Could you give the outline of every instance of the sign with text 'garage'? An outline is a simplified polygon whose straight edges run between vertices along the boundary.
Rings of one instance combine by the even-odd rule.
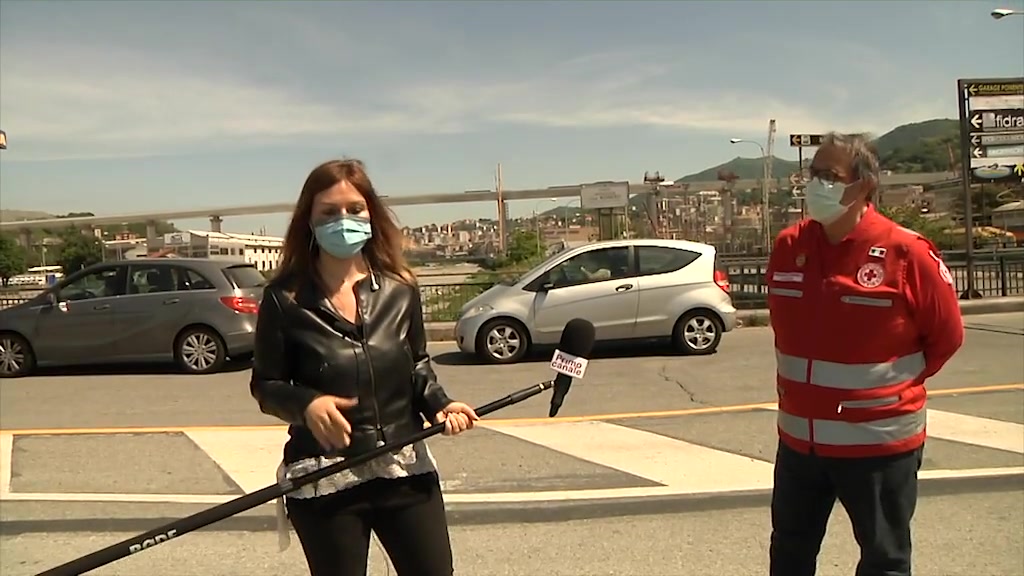
[[[1001,78],[995,79],[958,80],[960,107],[960,123],[962,162],[970,184],[993,183],[1018,183],[1024,181],[1024,78]]]

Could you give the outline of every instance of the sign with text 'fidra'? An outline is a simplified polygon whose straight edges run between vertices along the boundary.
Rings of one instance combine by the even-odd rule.
[[[585,374],[588,363],[587,359],[556,350],[552,358],[550,365],[551,369],[560,374],[563,374],[572,378],[582,378]]]
[[[994,79],[964,79],[958,81],[962,156],[962,163],[969,185],[988,183],[1016,184],[1024,181],[1024,78],[998,78]]]

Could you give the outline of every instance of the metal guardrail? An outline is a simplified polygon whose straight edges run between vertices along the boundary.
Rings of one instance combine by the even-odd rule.
[[[974,290],[983,297],[1024,296],[1024,257],[1012,258],[1001,257],[993,260],[974,262]],[[762,308],[766,306],[767,290],[765,283],[765,264],[757,264],[727,266],[735,307],[743,309]],[[967,267],[965,262],[955,262],[947,261],[958,295],[967,291]]]
[[[425,322],[455,321],[461,308],[472,299],[495,284],[498,280],[496,275],[495,279],[477,280],[472,277],[462,282],[430,284],[421,284],[420,288]],[[1005,256],[975,262],[974,289],[984,297],[1024,295],[1024,255]],[[756,309],[766,307],[767,291],[765,284],[765,263],[763,259],[746,263],[735,263],[724,266],[729,274],[732,297],[735,306],[740,309]],[[965,262],[948,262],[958,293],[965,292],[967,284],[967,272]],[[19,304],[29,299],[30,295],[23,291],[16,296],[6,296],[0,291],[0,309]]]

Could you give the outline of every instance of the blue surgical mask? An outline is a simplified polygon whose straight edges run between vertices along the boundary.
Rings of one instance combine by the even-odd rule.
[[[805,200],[807,213],[810,218],[823,224],[828,225],[836,221],[848,210],[848,206],[844,206],[841,202],[847,186],[841,183],[826,182],[816,177],[808,183],[805,190]]]
[[[360,253],[367,242],[372,236],[372,230],[370,220],[356,216],[344,215],[338,218],[314,227],[313,231],[318,245],[329,254],[340,259],[350,258]]]

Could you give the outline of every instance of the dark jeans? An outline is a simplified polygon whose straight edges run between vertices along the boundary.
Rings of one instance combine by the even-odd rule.
[[[399,576],[452,576],[453,562],[443,499],[437,474],[427,474],[398,479],[376,479],[333,494],[310,499],[286,499],[288,515],[302,545],[311,576],[366,576],[371,530],[375,533],[386,551]]]
[[[780,443],[775,464],[771,517],[770,576],[813,576],[816,571],[816,561],[834,503],[838,499],[850,517],[854,535],[862,555],[855,571],[856,576],[911,576],[911,520],[915,511],[917,498],[917,474],[922,462],[923,448],[899,455],[871,458],[828,458],[801,454]]]

